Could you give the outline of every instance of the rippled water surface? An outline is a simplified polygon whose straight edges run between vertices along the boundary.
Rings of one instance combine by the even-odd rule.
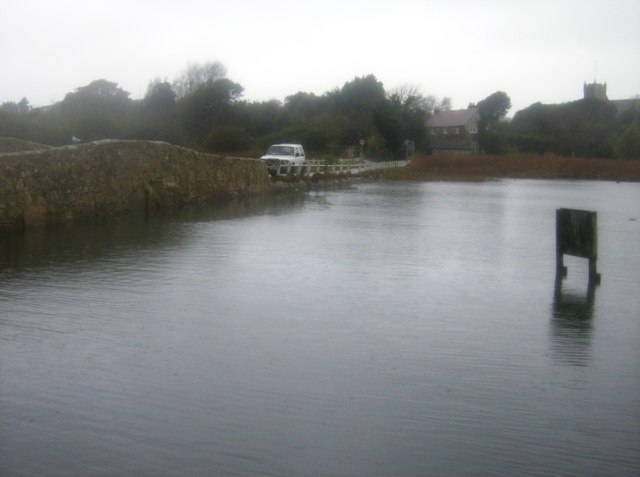
[[[489,183],[365,184],[348,190],[313,193],[303,197],[186,210],[149,217],[126,217],[0,236],[0,475],[334,475],[338,476],[501,475],[640,475],[640,184],[557,181],[502,181]],[[563,206],[598,211],[600,287],[588,287],[586,260],[568,257],[569,276],[561,283],[555,281],[555,209]]]

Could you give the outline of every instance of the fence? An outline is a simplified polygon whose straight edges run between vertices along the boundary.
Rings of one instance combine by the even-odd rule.
[[[316,160],[308,160],[302,166],[292,165],[282,165],[268,167],[272,176],[285,176],[289,175],[298,176],[310,176],[316,174],[330,174],[334,175],[353,174],[358,174],[374,170],[382,169],[404,167],[410,162],[406,160],[398,161],[370,162],[363,163],[346,160],[341,160],[335,164],[328,164],[324,161]]]

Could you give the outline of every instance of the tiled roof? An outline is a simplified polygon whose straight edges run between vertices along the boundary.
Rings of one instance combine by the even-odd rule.
[[[440,127],[458,127],[463,126],[469,122],[478,112],[478,108],[473,107],[461,110],[453,110],[441,111],[433,115],[427,122],[427,127],[433,128]]]

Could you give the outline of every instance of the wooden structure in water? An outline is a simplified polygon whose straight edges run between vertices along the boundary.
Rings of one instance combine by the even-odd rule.
[[[556,277],[560,279],[566,277],[568,268],[564,266],[563,258],[565,254],[589,259],[589,284],[599,284],[601,276],[597,271],[597,213],[592,211],[560,208],[556,210]]]

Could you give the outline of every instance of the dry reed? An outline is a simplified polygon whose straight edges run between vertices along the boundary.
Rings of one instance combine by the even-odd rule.
[[[385,177],[389,179],[428,181],[476,181],[505,178],[555,179],[562,178],[588,180],[602,180],[640,182],[640,160],[584,158],[565,157],[552,155],[533,156],[529,155],[491,156],[449,156],[427,156],[414,158],[407,167],[386,172]]]

